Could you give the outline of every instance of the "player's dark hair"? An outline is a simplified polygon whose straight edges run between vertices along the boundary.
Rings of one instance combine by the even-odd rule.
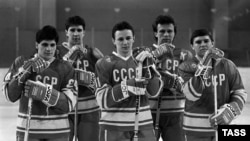
[[[210,32],[206,29],[198,29],[194,31],[191,36],[190,40],[190,44],[193,45],[194,38],[198,37],[199,36],[209,36],[212,42],[213,41],[214,41],[213,37],[211,33],[212,32]]]
[[[84,31],[85,29],[85,25],[86,27],[84,19],[79,16],[71,16],[73,17],[69,17],[66,21],[65,25],[65,29],[68,30],[70,26],[79,26],[79,25],[83,27]]]
[[[115,33],[116,31],[127,30],[131,30],[133,35],[135,34],[134,31],[133,27],[126,21],[123,21],[118,23],[113,27],[112,32],[112,38],[115,39]]]
[[[48,25],[45,26],[36,33],[36,42],[39,43],[44,40],[55,40],[56,44],[57,42],[58,44],[59,36],[55,27]]]
[[[174,20],[174,18],[169,15],[161,15],[157,16],[157,17],[152,25],[152,27],[154,32],[157,32],[157,25],[159,24],[163,25],[164,24],[173,24],[174,26],[174,31],[176,35],[177,31],[177,26]]]

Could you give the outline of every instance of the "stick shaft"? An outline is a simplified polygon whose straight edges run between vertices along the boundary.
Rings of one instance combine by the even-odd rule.
[[[162,99],[161,95],[159,95],[158,99],[157,103],[158,101],[158,106],[156,112],[155,127],[154,125],[155,131],[156,139],[158,139],[160,135],[159,126],[160,117],[161,103]]]
[[[139,118],[140,102],[140,95],[137,95],[136,98],[136,103],[135,118],[134,133],[133,141],[138,141],[138,137],[139,125]],[[142,75],[142,62],[141,64],[139,61],[138,66],[136,69],[136,78],[141,79]],[[138,92],[139,94],[139,91]]]
[[[216,76],[215,75],[211,78],[213,78],[214,92],[214,110],[215,114],[217,114],[217,110],[218,112],[217,107],[217,87]],[[216,129],[215,134],[215,141],[218,141],[218,133]],[[217,124],[216,122],[215,124]]]
[[[30,98],[28,100],[28,112],[27,110],[28,115],[26,125],[26,129],[24,139],[24,141],[28,141],[29,137],[30,123],[31,118],[32,104],[33,100],[34,99]]]

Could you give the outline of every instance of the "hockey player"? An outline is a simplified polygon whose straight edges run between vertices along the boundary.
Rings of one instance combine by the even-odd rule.
[[[72,141],[74,136],[79,141],[98,141],[99,127],[98,123],[100,116],[100,110],[98,105],[96,101],[96,98],[94,93],[96,88],[95,79],[95,64],[97,60],[104,56],[97,48],[88,46],[83,44],[83,39],[85,35],[85,23],[84,19],[78,16],[73,16],[68,18],[65,24],[65,31],[67,39],[67,42],[63,42],[59,48],[59,52],[58,56],[63,59],[68,61],[72,64],[75,69],[76,73],[76,78],[78,82],[78,101],[76,109],[70,113],[69,117],[70,121],[71,131],[71,135],[70,140]]]
[[[68,141],[70,130],[68,118],[68,113],[75,107],[77,91],[76,82],[74,78],[74,70],[68,62],[61,60],[55,58],[56,45],[58,41],[58,35],[56,29],[51,26],[45,26],[36,33],[36,45],[37,53],[31,58],[26,58],[22,56],[16,58],[14,62],[9,69],[4,79],[4,84],[3,88],[6,98],[11,102],[15,102],[19,100],[19,110],[17,124],[17,141],[31,140],[40,141],[44,140],[55,141]]]
[[[153,130],[153,122],[148,101],[148,96],[157,96],[161,90],[162,84],[159,73],[154,70],[153,63],[149,66],[144,66],[144,70],[150,70],[151,77],[146,77],[143,72],[142,67],[137,67],[148,58],[152,58],[151,54],[148,51],[144,50],[138,53],[136,49],[134,52],[136,55],[132,57],[132,49],[135,37],[133,27],[128,22],[124,21],[116,24],[112,30],[112,40],[117,51],[99,60],[96,64],[96,72],[98,80],[98,86],[96,92],[97,100],[101,108],[100,131],[100,141],[118,141],[124,140],[128,141],[132,140],[147,141],[155,141],[155,138]]]
[[[183,89],[184,93],[186,96],[186,100],[183,127],[186,133],[187,141],[212,141],[216,140],[215,135],[217,125],[227,125],[231,123],[233,119],[240,115],[246,100],[247,96],[246,92],[243,85],[241,77],[237,68],[233,62],[223,57],[223,52],[218,49],[214,48],[214,41],[212,36],[207,30],[203,29],[199,29],[194,31],[191,36],[190,43],[192,48],[195,52],[195,56],[194,60],[190,61],[184,62],[179,66],[179,70],[181,75],[186,82]],[[217,106],[215,111],[215,105]]]
[[[190,51],[180,48],[178,48],[173,45],[173,41],[176,35],[177,29],[176,24],[174,20],[171,16],[167,15],[159,15],[155,20],[152,26],[156,41],[156,44],[153,44],[153,55],[156,60],[157,64],[157,69],[161,74],[164,81],[164,87],[162,92],[159,97],[155,98],[150,98],[150,102],[152,114],[154,121],[154,125],[157,141],[161,137],[165,141],[184,141],[184,135],[182,127],[182,120],[184,109],[184,105],[185,99],[184,95],[180,90],[181,86],[180,85],[182,81],[177,74],[178,67],[180,63],[184,61],[192,58],[192,54]]]

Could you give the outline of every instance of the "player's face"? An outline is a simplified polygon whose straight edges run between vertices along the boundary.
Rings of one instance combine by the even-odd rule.
[[[71,26],[67,29],[69,30],[64,31],[66,32],[66,35],[68,39],[68,41],[71,46],[75,45],[79,45],[83,44],[83,38],[85,35],[85,31],[81,25],[77,26]]]
[[[43,59],[47,61],[53,58],[55,54],[56,48],[56,44],[55,40],[44,40],[39,43],[36,43],[36,47],[38,51],[38,56],[42,57]]]
[[[132,48],[134,41],[135,38],[131,30],[129,30],[125,29],[127,30],[116,31],[115,34],[115,39],[112,39],[113,43],[116,47],[117,51],[118,54],[124,57],[126,57],[132,54]]]
[[[174,25],[172,24],[158,24],[157,27],[157,32],[155,32],[155,36],[158,40],[158,45],[162,44],[163,43],[172,43],[174,39],[175,35],[174,29]]]
[[[194,44],[190,46],[194,49],[194,50],[196,54],[197,55],[202,58],[207,50],[213,47],[213,43],[209,36],[207,35],[205,36],[199,36],[195,38],[194,37],[193,43]]]

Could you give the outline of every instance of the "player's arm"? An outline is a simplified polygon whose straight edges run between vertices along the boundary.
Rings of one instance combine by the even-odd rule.
[[[3,92],[5,95],[7,100],[11,102],[14,102],[18,100],[21,96],[23,89],[23,82],[27,80],[30,76],[31,70],[31,63],[27,61],[24,57],[21,56],[15,59],[15,60],[9,69],[7,73],[4,78],[3,88]]]
[[[225,67],[227,68],[224,70],[227,70],[226,77],[228,77],[229,83],[230,94],[230,98],[228,102],[224,104],[218,109],[218,113],[214,113],[210,118],[210,122],[212,126],[219,125],[230,124],[232,121],[233,120],[240,115],[242,111],[245,104],[247,98],[247,94],[244,88],[240,74],[237,68],[233,62],[229,61]]]
[[[74,71],[73,67],[69,64],[66,66],[62,67],[61,71],[66,71],[64,76],[60,76],[58,77],[62,77],[62,82],[60,86],[55,86],[55,89],[52,85],[43,83],[42,82],[29,80],[25,82],[24,92],[25,96],[30,97],[36,100],[38,100],[42,102],[47,106],[52,108],[56,111],[60,113],[67,113],[71,111],[74,107],[76,103],[77,87],[77,83],[75,79],[74,81]]]
[[[204,80],[202,76],[195,76],[195,73],[197,69],[197,62],[194,60],[187,60],[189,61],[185,61],[179,65],[178,70],[178,72],[179,76],[183,79],[184,83],[183,84],[183,88],[182,90],[188,100],[192,101],[196,101],[199,100],[202,95],[202,93],[205,87]]]
[[[112,86],[106,83],[104,83],[101,87],[97,87],[96,93],[97,101],[99,105],[102,109],[106,109],[117,105],[120,103],[121,103],[130,97],[138,95],[146,95],[145,80],[139,79],[137,79],[133,78],[135,79],[124,80],[119,84]],[[102,81],[98,76],[99,81]]]
[[[11,78],[13,77],[11,72],[10,71],[5,75],[3,85],[3,93],[8,101],[12,102],[16,102],[21,96],[23,90],[23,86],[18,83],[18,80]]]
[[[65,69],[68,70],[68,71],[65,77],[61,86],[60,91],[61,93],[58,101],[56,105],[55,106],[55,110],[59,111],[60,112],[67,113],[73,110],[76,105],[78,91],[78,87],[77,80],[75,78],[75,72],[73,67],[68,64],[67,67],[69,69]]]
[[[147,92],[146,94],[150,97],[158,97],[160,93],[163,89],[164,85],[164,80],[163,82],[162,76],[158,70],[157,70],[155,65],[154,64],[146,67],[148,67],[148,70],[152,77],[150,79],[146,79],[147,81],[147,83],[146,88]]]
[[[138,47],[133,50],[133,57],[134,57],[136,62],[142,64],[142,68],[136,68],[138,69],[142,69],[142,74],[141,78],[146,80],[147,82],[147,84],[145,85],[147,92],[146,94],[150,97],[157,97],[162,90],[164,83],[162,80],[162,77],[156,68],[153,57],[152,53],[145,47]]]

